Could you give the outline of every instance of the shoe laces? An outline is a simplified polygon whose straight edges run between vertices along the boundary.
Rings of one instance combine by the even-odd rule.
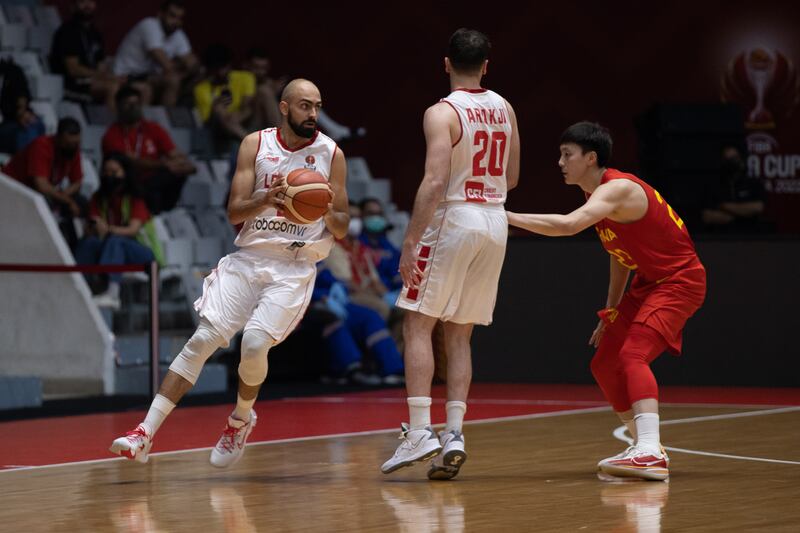
[[[220,441],[220,445],[224,450],[228,452],[232,452],[236,444],[236,440],[240,432],[246,425],[246,424],[239,428],[237,428],[228,424],[224,430]]]
[[[148,436],[145,430],[142,426],[137,426],[135,429],[126,433],[126,436],[129,440],[138,441],[136,442],[146,440]]]

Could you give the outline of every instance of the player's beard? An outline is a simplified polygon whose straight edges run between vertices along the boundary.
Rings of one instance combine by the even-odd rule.
[[[291,110],[290,109],[288,116],[288,123],[293,132],[300,137],[307,138],[312,138],[316,131],[316,121],[311,119],[308,120],[303,123],[296,122],[293,118]],[[313,126],[308,126],[304,123],[313,123]]]

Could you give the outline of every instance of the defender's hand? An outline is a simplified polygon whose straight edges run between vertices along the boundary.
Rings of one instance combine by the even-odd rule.
[[[598,347],[601,339],[604,333],[606,326],[605,322],[601,319],[590,337],[589,344],[596,348]]]

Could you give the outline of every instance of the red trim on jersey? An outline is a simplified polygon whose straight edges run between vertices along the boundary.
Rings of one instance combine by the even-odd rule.
[[[339,149],[338,144],[334,146],[334,149],[332,157],[330,167],[332,171],[333,168],[333,164],[335,157],[336,154]]]
[[[441,102],[447,103],[455,112],[459,122],[460,132],[458,139],[453,143],[452,142],[452,147],[455,147],[460,141],[463,136],[463,132],[464,128],[459,114],[455,106],[450,102],[445,99],[442,99]]]
[[[430,255],[431,247],[429,246],[424,246],[420,248],[419,257],[423,258],[427,259]]]
[[[259,151],[260,153],[260,148],[264,131],[265,130],[261,130],[258,134],[258,145],[256,154],[254,158],[254,165],[257,160],[258,156]]]
[[[293,149],[288,146],[283,139],[280,132],[280,128],[276,128],[276,138],[281,147],[286,150],[290,152],[295,152],[300,150],[314,143],[317,138],[319,132],[315,131],[313,136],[309,140],[309,141]]]
[[[461,88],[457,88],[453,90],[456,91],[462,91],[467,92],[471,94],[479,94],[487,92],[488,90],[484,88],[473,89]]]
[[[407,292],[406,297],[408,300],[415,301],[417,300],[419,294],[418,289],[409,289]]]

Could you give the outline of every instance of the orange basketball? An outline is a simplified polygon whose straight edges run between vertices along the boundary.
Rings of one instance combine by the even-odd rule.
[[[324,215],[327,211],[332,198],[328,185],[328,179],[320,173],[310,169],[300,168],[290,172],[286,179],[288,187],[286,191],[284,217],[296,223],[307,224],[314,222]]]

